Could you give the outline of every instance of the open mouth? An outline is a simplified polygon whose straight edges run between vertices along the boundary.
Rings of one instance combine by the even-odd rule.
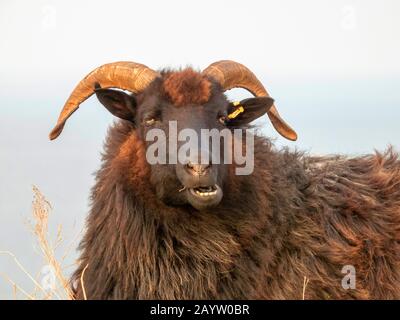
[[[212,186],[202,187],[193,188],[190,188],[189,191],[193,194],[197,196],[204,197],[212,197],[217,195],[218,189],[216,185]]]
[[[215,206],[219,204],[223,196],[223,192],[221,188],[217,185],[210,186],[204,186],[192,188],[188,188],[187,198],[189,203],[196,209],[201,210]]]

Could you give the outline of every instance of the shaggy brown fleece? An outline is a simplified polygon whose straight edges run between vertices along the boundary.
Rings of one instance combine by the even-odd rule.
[[[198,72],[197,72],[190,68],[185,69],[180,71],[168,72],[164,74],[163,88],[162,88],[165,94],[171,103],[178,107],[195,104],[200,105],[205,103],[209,100],[211,93],[211,83],[205,76]]]
[[[79,267],[73,277],[77,298],[84,298],[80,278],[85,266],[84,281],[87,297],[95,299],[303,299],[324,299],[400,299],[400,162],[397,155],[390,149],[385,153],[349,159],[341,157],[327,158],[313,158],[285,150],[276,152],[267,138],[258,137],[255,142],[255,172],[249,176],[231,176],[226,183],[222,203],[211,211],[201,212],[185,207],[168,207],[158,200],[150,186],[148,165],[145,160],[143,144],[136,138],[134,129],[129,122],[121,121],[111,129],[106,144],[102,167],[97,175],[97,181],[92,193],[92,207],[87,223],[88,228],[80,247],[82,251]],[[341,284],[344,275],[341,271],[344,265],[353,265],[356,269],[356,289],[344,289]],[[304,279],[309,279],[305,288]]]

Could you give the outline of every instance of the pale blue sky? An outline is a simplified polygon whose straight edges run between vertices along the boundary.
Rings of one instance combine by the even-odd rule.
[[[67,242],[81,229],[87,210],[89,190],[93,182],[92,173],[99,167],[99,155],[107,128],[113,119],[94,98],[88,100],[69,122],[61,137],[53,142],[48,142],[47,135],[55,122],[61,107],[76,83],[92,69],[106,62],[125,60],[137,61],[154,68],[190,65],[202,69],[215,60],[230,59],[244,63],[258,75],[275,99],[282,115],[298,131],[299,139],[295,144],[278,137],[266,118],[261,119],[265,134],[275,138],[278,145],[286,145],[319,154],[334,153],[361,154],[384,149],[390,143],[400,150],[399,108],[400,104],[400,1],[345,0],[261,1],[66,1],[21,1],[1,0],[0,8],[0,250],[10,250],[18,256],[30,272],[36,274],[43,266],[24,222],[29,216],[32,197],[31,185],[36,184],[54,205],[51,227],[63,223]],[[5,273],[29,289],[29,283],[7,257],[0,256],[0,273]],[[0,277],[0,299],[11,295],[10,286]],[[239,99],[246,95],[242,90],[237,90],[228,94]]]

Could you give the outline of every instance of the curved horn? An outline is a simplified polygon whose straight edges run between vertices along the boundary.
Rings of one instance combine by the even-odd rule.
[[[82,80],[77,85],[66,102],[60,114],[56,125],[49,135],[51,141],[60,135],[67,120],[79,107],[79,105],[93,94],[98,85],[102,88],[117,88],[137,93],[142,91],[157,77],[158,73],[144,65],[133,62],[116,62],[103,65],[97,68],[91,72]]]
[[[265,96],[269,97],[269,94],[261,83],[256,77],[248,68],[241,64],[233,61],[223,60],[214,63],[207,67],[203,72],[204,74],[212,77],[220,83],[224,90],[228,90],[234,88],[242,88],[247,90],[255,96]],[[274,104],[268,111],[268,115],[275,129],[284,137],[293,141],[297,139],[297,134],[280,116]]]

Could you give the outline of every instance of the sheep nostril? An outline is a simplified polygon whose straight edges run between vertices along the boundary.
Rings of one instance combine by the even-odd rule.
[[[186,169],[192,174],[198,175],[202,175],[204,174],[210,169],[211,165],[210,163],[208,164],[194,164],[190,162],[188,162],[185,166]]]

